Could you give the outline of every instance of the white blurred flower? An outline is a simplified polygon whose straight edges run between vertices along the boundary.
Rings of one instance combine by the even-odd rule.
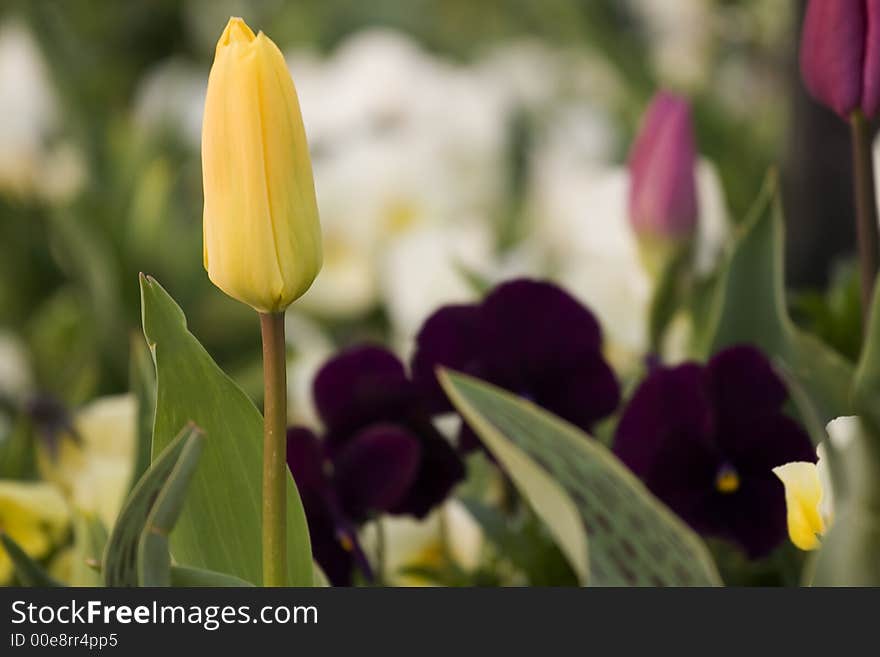
[[[25,346],[21,340],[13,333],[8,331],[0,331],[0,396],[19,401],[32,388],[33,380]]]
[[[424,320],[438,308],[447,304],[472,302],[479,295],[467,277],[468,273],[483,274],[493,257],[493,239],[490,227],[484,223],[475,223],[470,225],[449,227],[429,226],[412,231],[390,246],[385,260],[382,281],[383,294],[392,324],[404,352],[410,347],[409,341],[415,336]]]
[[[435,583],[430,579],[405,573],[406,569],[441,567],[446,554],[459,567],[466,571],[474,570],[479,564],[484,541],[482,530],[473,518],[458,500],[448,501],[422,521],[406,516],[385,516],[382,520],[382,530],[384,534],[384,564],[383,581],[394,586],[429,586]],[[378,546],[377,527],[376,522],[365,525],[361,535],[362,542],[369,554],[375,554]]]
[[[133,111],[135,124],[143,130],[171,129],[176,131],[188,146],[194,149],[200,148],[202,119],[207,85],[206,70],[177,58],[172,58],[157,65],[141,79],[136,91]]]
[[[51,139],[58,126],[58,101],[48,73],[44,59],[31,33],[25,25],[13,19],[0,24],[0,102],[0,188],[19,195],[37,194],[51,201],[65,201],[78,190],[85,178],[85,167],[78,152],[71,144],[51,145]]]
[[[643,22],[651,45],[652,57],[657,72],[667,83],[691,87],[697,86],[704,82],[709,74],[710,52],[713,35],[713,4],[707,0],[630,0],[629,5]]]
[[[288,310],[285,314],[285,326],[288,351],[287,364],[288,394],[288,424],[305,425],[316,430],[320,429],[320,420],[315,409],[312,391],[312,383],[317,372],[327,359],[334,354],[334,346],[329,337],[312,321],[296,311]]]
[[[460,249],[462,234],[487,235],[488,222],[501,199],[505,132],[501,94],[484,88],[481,76],[428,54],[408,37],[388,30],[369,30],[352,36],[328,59],[321,61],[309,53],[290,53],[287,58],[298,89],[312,156],[325,245],[325,260],[321,275],[301,301],[301,308],[323,316],[358,317],[381,301],[389,305],[396,332],[408,338],[427,305],[461,297],[463,281],[453,274],[456,259],[482,255],[484,239]],[[402,244],[420,248],[428,234],[435,238],[439,253],[431,253],[416,272]],[[438,294],[415,289],[416,279],[438,283]]]
[[[628,173],[624,167],[604,167],[589,161],[579,164],[562,147],[536,157],[530,203],[532,226],[531,238],[545,254],[547,272],[596,313],[604,332],[609,356],[618,368],[626,369],[645,353],[648,346],[647,322],[653,287],[652,279],[643,266],[628,218]],[[710,271],[716,262],[729,230],[723,196],[717,174],[710,163],[703,161],[698,164],[697,181],[700,215],[695,256],[695,268],[701,275]]]
[[[73,418],[79,440],[63,435],[55,457],[50,454],[47,447],[42,446],[38,454],[38,463],[44,479],[57,485],[62,489],[73,507],[81,511],[95,513],[108,529],[112,526],[131,485],[136,441],[136,400],[131,394],[99,398],[80,409]]]

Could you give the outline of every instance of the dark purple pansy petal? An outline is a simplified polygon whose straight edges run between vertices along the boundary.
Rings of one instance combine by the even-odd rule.
[[[748,345],[739,345],[724,349],[711,358],[706,368],[707,380],[717,413],[719,424],[723,426],[750,422],[753,418],[775,413],[781,408],[788,396],[784,383],[775,372],[766,357],[757,349]]]
[[[308,524],[313,554],[334,587],[351,585],[353,568],[357,566],[369,580],[373,575],[361,549],[353,524],[342,515],[335,491],[327,474],[330,465],[326,457],[323,444],[309,429],[302,427],[292,427],[287,430],[287,454],[288,464],[299,491]]]
[[[314,381],[313,388],[314,399],[318,412],[328,431],[327,441],[335,442],[351,436],[347,435],[373,422],[398,419],[408,413],[414,399],[414,388],[408,379],[403,365],[395,355],[383,348],[366,345],[347,349],[331,359],[320,369]]]
[[[474,450],[482,447],[482,442],[475,432],[473,430],[466,422],[463,421],[457,435],[457,444],[458,448],[461,452],[466,454],[471,452]]]
[[[360,571],[368,581],[372,581],[374,577],[372,569],[361,546],[354,525],[331,514],[307,514],[313,555],[316,560],[333,586],[350,586],[353,582],[353,574],[356,569]]]
[[[598,323],[590,311],[562,289],[550,283],[525,279],[519,279],[501,285],[488,295],[480,307],[480,321],[485,359],[494,378],[501,385],[517,393],[528,392],[529,382],[543,379],[553,372],[566,370],[581,357],[598,352],[601,346],[601,335]]]
[[[583,356],[573,363],[568,370],[556,373],[552,376],[543,378],[541,382],[532,386],[533,401],[544,408],[583,429],[589,431],[598,419],[605,417],[614,411],[620,401],[620,391],[615,375],[600,353],[596,352]]]
[[[386,511],[399,503],[414,481],[418,468],[421,452],[418,438],[403,428],[388,424],[377,424],[358,433],[334,454],[335,473],[334,479],[342,508],[347,516],[357,523],[367,519],[371,511]]]
[[[736,493],[725,495],[717,492],[715,510],[718,515],[719,528],[717,535],[740,545],[750,559],[757,559],[765,556],[782,542],[787,534],[787,525],[784,487],[777,477],[771,472],[761,476],[742,476],[740,489]]]
[[[337,536],[335,527],[328,514],[307,513],[307,518],[313,556],[333,586],[351,586],[354,563],[352,550],[347,550],[340,542]]]
[[[287,463],[305,505],[314,497],[323,498],[329,496],[330,484],[326,474],[327,462],[322,444],[312,431],[304,427],[292,427],[287,429]]]
[[[413,379],[430,413],[439,413],[452,408],[436,377],[436,367],[441,366],[482,378],[486,378],[485,364],[482,359],[483,351],[481,346],[478,307],[474,305],[450,305],[441,308],[431,315],[422,326],[416,338],[415,350],[411,362]]]
[[[418,518],[423,518],[435,507],[442,503],[448,496],[456,484],[464,478],[465,471],[463,462],[451,445],[433,428],[427,426],[419,428],[418,432],[421,438],[421,455],[417,474],[412,486],[398,505],[389,511],[396,514],[410,514]]]
[[[651,372],[640,385],[627,406],[617,427],[613,451],[635,474],[647,482],[655,472],[670,472],[671,476],[686,480],[693,477],[694,473],[686,471],[688,464],[679,465],[672,456],[685,455],[691,451],[710,452],[714,449],[712,438],[714,423],[711,401],[706,393],[702,368],[695,364],[685,364],[672,368],[658,368]]]
[[[780,413],[757,420],[749,425],[738,425],[731,427],[723,427],[718,436],[718,442],[724,452],[740,471],[764,474],[770,472],[773,468],[786,463],[798,461],[817,462],[816,451],[809,436],[800,424],[793,419]]]

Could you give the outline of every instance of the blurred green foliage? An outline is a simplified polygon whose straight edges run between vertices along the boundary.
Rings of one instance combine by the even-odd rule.
[[[28,23],[42,48],[63,110],[54,140],[71,140],[84,155],[88,178],[83,191],[61,206],[36,199],[0,195],[0,325],[23,335],[36,363],[38,386],[74,404],[99,394],[127,388],[128,337],[139,321],[136,274],[143,269],[159,278],[188,311],[194,331],[220,363],[257,396],[258,336],[249,310],[226,298],[209,284],[201,266],[201,183],[198,156],[171,135],[147,137],[133,127],[131,111],[138,83],[155,64],[174,56],[198,63],[208,73],[215,39],[230,14],[242,14],[254,25],[266,27],[283,47],[307,46],[327,53],[348,35],[364,27],[382,25],[409,32],[432,51],[466,62],[504,39],[536,37],[552,45],[586,50],[601,56],[625,83],[616,113],[623,138],[618,148],[622,160],[645,104],[662,80],[653,65],[644,28],[635,18],[631,4],[610,0],[529,0],[474,2],[467,0],[382,0],[366,3],[349,0],[315,0],[302,2],[209,0],[130,2],[91,2],[87,0],[10,0],[4,4],[0,18],[19,17]],[[742,215],[779,145],[784,102],[759,119],[734,113],[720,100],[714,79],[687,91],[693,96],[701,150],[719,165],[734,218]],[[707,25],[714,41],[707,53],[707,70],[735,58],[764,67],[784,60],[787,43],[770,43],[749,21],[761,8],[755,0],[709,2],[734,28]],[[375,334],[370,321],[360,327],[330,326],[333,335]],[[510,166],[512,177],[522,177],[521,167]]]

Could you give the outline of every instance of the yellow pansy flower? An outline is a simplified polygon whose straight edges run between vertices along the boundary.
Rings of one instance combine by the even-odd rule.
[[[40,482],[28,482],[9,480],[0,480],[0,530],[11,538],[32,558],[40,559],[46,556],[65,535],[68,525],[68,510],[64,499],[57,487],[51,484]],[[14,571],[14,566],[5,550],[0,548],[0,584],[8,582],[11,578]]]

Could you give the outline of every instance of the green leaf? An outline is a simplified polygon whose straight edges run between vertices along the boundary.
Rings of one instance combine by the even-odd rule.
[[[120,512],[106,546],[102,570],[106,586],[167,586],[169,581],[170,557],[168,552],[167,537],[183,505],[185,493],[196,467],[203,446],[204,436],[195,425],[188,425],[157,458],[132,491]]]
[[[822,540],[821,548],[815,560],[812,582],[814,586],[880,586],[880,472],[880,436],[858,418],[842,418],[843,430],[830,430],[831,438],[826,444],[833,485],[834,517],[831,527]]]
[[[224,573],[175,565],[171,565],[170,576],[171,585],[175,587],[254,587],[252,583]]]
[[[14,565],[17,578],[24,587],[59,587],[64,585],[50,577],[40,565],[33,561],[15,541],[5,533],[0,532],[0,541]]]
[[[698,358],[705,359],[725,347],[740,343],[748,343],[758,346],[773,359],[779,359],[802,387],[823,422],[850,413],[849,389],[853,374],[852,365],[814,337],[799,330],[790,319],[786,308],[783,266],[783,223],[776,176],[771,173],[731,252],[722,267],[706,316],[694,322],[703,331],[696,336],[695,352]]]
[[[151,457],[152,436],[156,404],[156,376],[150,352],[141,335],[132,335],[130,351],[130,388],[137,401],[136,432],[135,456],[132,475],[132,485],[133,487],[150,465]]]
[[[546,526],[529,508],[524,508],[514,518],[474,498],[458,498],[480,527],[487,541],[494,545],[496,554],[526,576],[530,586],[571,586],[576,579],[569,563],[557,545],[547,533]]]
[[[169,537],[184,507],[187,492],[202,453],[204,440],[198,428],[191,426],[188,431],[184,429],[184,435],[189,434],[184,443],[168,478],[154,498],[149,513],[146,524],[142,531],[138,547],[138,581],[140,586],[169,586],[171,582],[171,559],[169,545]],[[167,449],[174,450],[174,443]],[[157,463],[163,458],[161,454]]]
[[[717,585],[720,581],[714,562],[702,541],[679,519],[651,494],[638,479],[603,446],[579,430],[526,401],[476,379],[442,370],[439,378],[449,398],[507,472],[539,517],[545,522],[582,582],[601,586],[640,585]],[[587,535],[589,539],[589,560],[587,553]]]
[[[876,433],[880,433],[880,386],[880,285],[875,285],[869,319],[862,351],[854,378],[852,394],[854,410],[866,419]]]
[[[196,422],[210,437],[189,493],[186,507],[171,536],[172,553],[178,562],[203,569],[227,573],[256,584],[262,583],[261,552],[261,484],[263,440],[262,416],[250,399],[216,364],[187,328],[184,313],[154,278],[140,276],[144,331],[156,366],[158,385],[157,406],[153,436],[153,455],[169,444],[178,428],[190,420]],[[288,577],[290,586],[311,586],[313,582],[312,561],[308,530],[302,506],[292,477],[288,477],[287,515],[288,537]]]
[[[108,532],[103,523],[97,515],[75,510],[73,514],[73,532],[74,536],[72,564],[70,579],[71,586],[80,587],[102,587],[104,582],[100,569],[96,570],[94,564],[100,564],[102,559],[108,538]]]
[[[330,587],[331,585],[326,575],[322,569],[316,561],[313,565],[313,587]]]

